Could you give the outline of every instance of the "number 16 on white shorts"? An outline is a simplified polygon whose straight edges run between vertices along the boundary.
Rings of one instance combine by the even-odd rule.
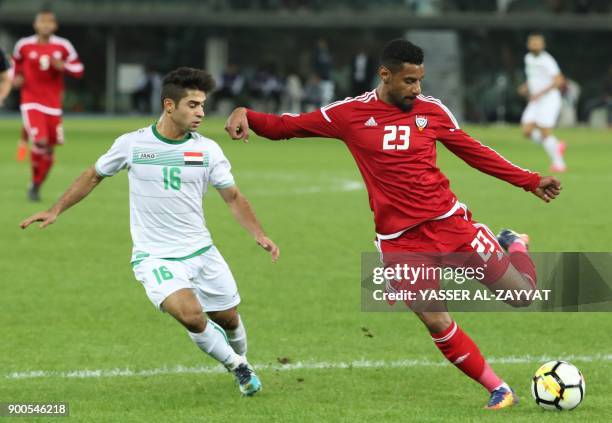
[[[220,311],[229,309],[241,303],[235,280],[225,260],[214,245],[205,252],[197,256],[181,260],[177,259],[165,259],[147,258],[135,266],[133,270],[137,280],[142,283],[148,297],[155,306],[162,311],[161,304],[171,294],[181,289],[191,288],[205,311]]]

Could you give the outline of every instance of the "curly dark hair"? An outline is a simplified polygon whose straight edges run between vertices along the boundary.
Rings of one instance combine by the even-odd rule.
[[[418,46],[404,39],[394,39],[386,44],[380,56],[380,64],[386,67],[392,72],[399,70],[404,63],[419,65],[423,63],[424,55],[423,50]]]
[[[215,86],[215,82],[211,74],[204,70],[187,67],[181,67],[172,71],[165,75],[162,82],[161,99],[163,105],[164,99],[169,98],[178,104],[182,98],[186,96],[186,90],[198,90],[207,93],[211,92]]]

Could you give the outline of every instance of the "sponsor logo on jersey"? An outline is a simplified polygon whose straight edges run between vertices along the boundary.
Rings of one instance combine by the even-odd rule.
[[[140,159],[154,159],[157,157],[156,153],[144,152],[142,153],[140,153],[138,157]]]
[[[426,117],[422,116],[416,116],[415,121],[416,124],[419,131],[423,131],[423,129],[427,126],[428,122],[428,120]]]
[[[377,126],[377,123],[374,117],[370,117],[365,123],[365,126]]]
[[[183,157],[184,155],[184,164],[187,165],[200,165],[200,166],[204,164],[204,153],[202,152],[184,152]]]

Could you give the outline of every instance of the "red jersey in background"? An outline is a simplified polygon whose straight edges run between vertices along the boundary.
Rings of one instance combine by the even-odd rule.
[[[24,78],[24,83],[21,89],[21,110],[37,110],[43,113],[56,116],[61,115],[64,85],[64,74],[77,78],[83,75],[84,68],[73,46],[67,39],[56,36],[51,36],[48,43],[39,43],[37,35],[33,35],[19,40],[15,46],[13,57],[15,65],[14,75],[22,74]],[[52,57],[64,61],[64,71],[58,71],[51,64]]]

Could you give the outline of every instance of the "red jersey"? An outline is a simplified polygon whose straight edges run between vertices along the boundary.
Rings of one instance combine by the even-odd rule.
[[[436,140],[440,141],[451,151],[474,168],[532,192],[537,188],[540,179],[538,174],[515,166],[493,150],[463,132],[451,112],[437,99],[420,95],[415,100],[412,109],[407,112],[380,100],[374,90],[360,96],[335,102],[310,113],[278,116],[247,110],[247,116],[250,128],[257,134],[270,139],[283,139],[295,137],[326,137],[341,139],[351,152],[362,175],[368,192],[370,205],[374,215],[376,231],[380,239],[391,239],[399,236],[408,229],[426,221],[445,218],[453,214],[460,208],[465,208],[450,189],[449,181],[436,165]]]
[[[21,110],[27,110],[34,109],[50,115],[61,115],[64,85],[64,74],[77,78],[83,75],[84,68],[73,46],[67,39],[56,36],[51,36],[48,43],[43,44],[39,43],[37,35],[33,35],[19,40],[15,46],[13,57],[15,65],[14,75],[22,74],[24,78],[24,83],[21,89]],[[64,71],[58,71],[51,64],[51,58],[61,59],[64,63]]]

